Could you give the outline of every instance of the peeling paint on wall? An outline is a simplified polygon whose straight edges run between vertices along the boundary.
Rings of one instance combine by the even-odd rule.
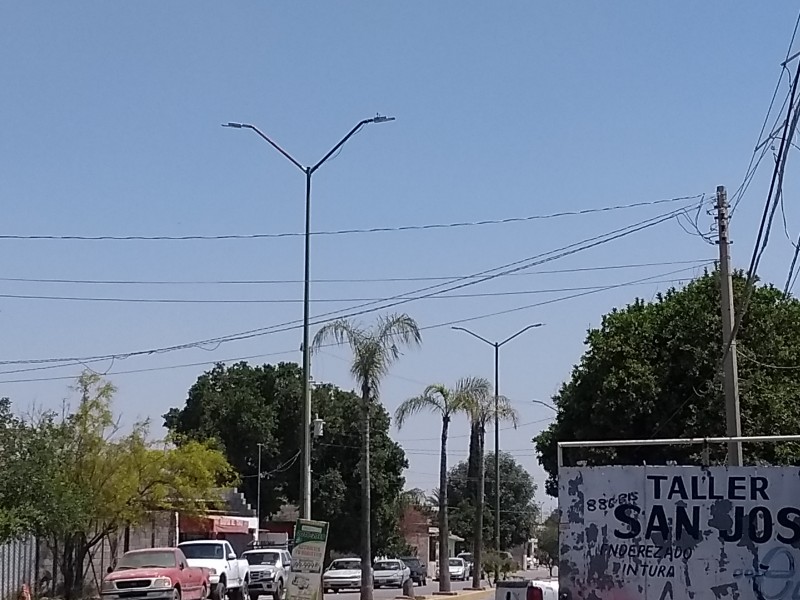
[[[775,467],[613,466],[609,467],[563,467],[559,474],[560,540],[559,586],[566,598],[592,600],[795,600],[800,599],[800,470],[796,467]]]

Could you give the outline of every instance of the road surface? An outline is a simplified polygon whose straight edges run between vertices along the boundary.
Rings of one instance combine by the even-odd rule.
[[[379,588],[374,590],[374,596],[375,600],[392,600],[402,594],[402,590],[395,588]],[[325,600],[359,600],[359,591],[346,591],[333,594],[329,592],[325,592]],[[438,591],[438,582],[429,579],[426,587],[414,586],[414,593],[418,596],[431,596],[433,592]],[[471,587],[471,580],[466,582],[456,581],[451,581],[451,590],[456,591],[461,590],[466,587]]]

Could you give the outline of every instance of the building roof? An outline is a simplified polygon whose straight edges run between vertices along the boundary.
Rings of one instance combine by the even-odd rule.
[[[439,538],[439,531],[438,527],[432,526],[428,528],[428,532],[431,537]],[[463,542],[465,538],[458,536],[451,533],[449,536],[449,541]]]

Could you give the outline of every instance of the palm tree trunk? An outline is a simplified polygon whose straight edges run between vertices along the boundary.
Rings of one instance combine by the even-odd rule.
[[[361,581],[360,600],[373,600],[372,554],[371,549],[371,494],[370,463],[370,390],[369,385],[363,385],[362,390],[362,443],[361,468],[361,508],[362,512],[361,527]]]
[[[476,423],[470,422],[470,435],[467,470],[467,497],[475,501],[477,497],[477,488],[479,471],[478,468],[478,427]]]
[[[474,543],[473,554],[474,562],[473,587],[480,587],[481,577],[483,569],[483,521],[485,478],[484,457],[484,445],[485,431],[482,423],[475,423],[473,426],[476,439],[476,464],[478,480],[477,481],[475,505],[476,509],[474,527]]]
[[[449,416],[443,416],[442,421],[440,465],[440,476],[439,513],[438,517],[439,525],[439,592],[451,592],[451,586],[449,567],[449,539],[447,477],[447,444],[449,420]]]

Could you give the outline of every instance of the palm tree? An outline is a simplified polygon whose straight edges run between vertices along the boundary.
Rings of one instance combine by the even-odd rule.
[[[497,403],[497,416],[499,421],[510,421],[516,429],[519,419],[518,413],[511,404],[508,398],[501,396],[496,397],[487,393],[474,400],[467,408],[470,417],[471,427],[468,466],[468,477],[476,478],[469,481],[478,481],[474,489],[476,510],[474,528],[474,541],[473,556],[474,560],[473,581],[473,587],[480,587],[482,568],[483,522],[485,483],[485,471],[484,458],[486,425],[494,421],[495,417],[495,399]],[[499,494],[499,482],[495,482],[497,494]],[[500,515],[494,517],[499,519]]]
[[[353,355],[350,371],[360,388],[362,416],[361,483],[361,508],[362,512],[361,543],[361,600],[373,600],[371,536],[370,421],[369,416],[372,402],[378,400],[380,384],[390,367],[401,355],[400,346],[418,346],[422,339],[416,322],[406,314],[380,316],[374,326],[368,328],[349,320],[341,319],[328,323],[317,332],[312,343],[312,349],[317,349],[330,340],[339,345],[349,345]]]
[[[440,384],[434,384],[427,387],[421,395],[407,399],[396,409],[395,418],[399,430],[404,425],[408,418],[423,411],[430,411],[438,414],[442,421],[440,453],[440,476],[438,500],[439,552],[439,592],[451,592],[448,557],[449,537],[447,493],[447,443],[449,426],[453,415],[460,412],[464,412],[481,398],[490,395],[491,385],[488,380],[480,378],[461,378],[452,390]]]

